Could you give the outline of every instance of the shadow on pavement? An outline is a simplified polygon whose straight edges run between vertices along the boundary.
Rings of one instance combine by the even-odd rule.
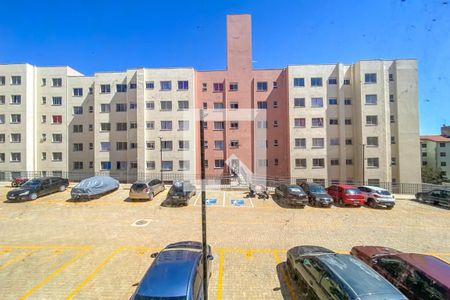
[[[301,299],[299,295],[298,294],[298,289],[295,283],[290,277],[288,273],[286,262],[280,262],[276,267],[277,275],[280,285],[279,289],[280,289],[283,299],[290,300],[294,300]]]
[[[188,204],[183,202],[177,202],[166,197],[166,199],[159,205],[162,207],[169,207],[173,208],[180,207],[184,207],[188,206]]]

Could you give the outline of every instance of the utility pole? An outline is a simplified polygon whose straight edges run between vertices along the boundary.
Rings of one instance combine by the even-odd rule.
[[[364,187],[365,183],[365,144],[362,144],[362,184]]]
[[[163,168],[162,153],[163,153],[162,146],[162,137],[159,137],[160,143],[160,179],[162,183],[163,181]]]
[[[206,230],[206,205],[205,168],[205,160],[204,137],[204,110],[200,108],[200,134],[201,172],[201,202],[202,224],[202,243],[203,275],[203,291],[204,299],[208,300],[208,254],[208,250]]]

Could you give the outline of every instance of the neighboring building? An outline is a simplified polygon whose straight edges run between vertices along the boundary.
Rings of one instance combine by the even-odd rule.
[[[3,172],[38,171],[44,175],[71,172],[71,178],[100,172],[130,180],[165,171],[167,179],[198,175],[201,166],[199,146],[199,109],[205,110],[206,166],[207,175],[221,176],[244,171],[261,177],[307,179],[327,184],[334,182],[357,182],[364,179],[371,184],[382,182],[401,182],[416,183],[421,181],[420,175],[417,85],[417,65],[414,59],[360,61],[351,65],[338,64],[318,65],[290,65],[286,68],[254,70],[252,66],[251,15],[229,15],[227,19],[227,70],[197,71],[192,68],[148,69],[144,68],[130,69],[123,72],[101,72],[89,77],[67,67],[35,67],[27,64],[0,65],[0,178]]]
[[[421,145],[421,152],[422,166],[427,166],[437,170],[442,170],[445,176],[449,179],[450,173],[450,137],[449,126],[445,126],[441,128],[441,135],[434,135],[422,136],[420,137]]]

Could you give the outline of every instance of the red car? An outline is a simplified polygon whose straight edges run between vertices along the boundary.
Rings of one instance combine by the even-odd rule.
[[[11,185],[13,187],[17,187],[21,186],[21,185],[29,180],[30,179],[19,177],[17,177],[12,180]]]
[[[380,246],[356,246],[351,249],[351,254],[363,261],[383,276],[399,289],[402,293],[410,299],[450,299],[450,265],[442,260],[432,256],[413,253],[404,253],[394,249]]]
[[[359,207],[365,204],[365,197],[358,188],[353,186],[340,184],[336,184],[338,185],[333,185],[327,188],[328,193],[333,199],[336,204],[340,206],[351,205]]]

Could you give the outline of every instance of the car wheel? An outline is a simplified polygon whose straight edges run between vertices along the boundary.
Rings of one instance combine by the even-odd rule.
[[[341,208],[342,207],[344,206],[344,202],[342,198],[339,198],[338,200],[338,204]]]
[[[419,196],[415,199],[417,199],[417,201],[423,202],[423,197],[421,196]]]
[[[62,186],[60,186],[58,190],[60,191],[58,192],[62,192],[66,190],[66,188],[63,184]]]
[[[373,199],[368,199],[368,201],[367,202],[369,207],[374,208],[375,208],[375,204]]]
[[[387,206],[388,211],[389,210],[393,209],[394,206]]]
[[[37,198],[37,194],[36,193],[32,193],[31,195],[30,193],[30,199],[32,200],[36,200]]]

